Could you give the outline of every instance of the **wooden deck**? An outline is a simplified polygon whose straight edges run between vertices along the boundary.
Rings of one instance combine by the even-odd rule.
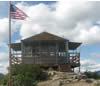
[[[44,67],[57,67],[58,65],[59,70],[64,72],[67,71],[72,71],[72,68],[79,67],[80,65],[80,53],[78,52],[73,52],[75,53],[71,52],[68,54],[69,59],[69,63],[65,64],[61,64],[57,63],[59,59],[57,58],[56,57],[56,56],[51,58],[50,56],[50,58],[44,57],[40,58],[42,57],[33,57],[29,54],[26,54],[31,56],[26,57],[22,57],[21,58],[21,53],[12,54],[12,64],[18,64],[22,63],[29,64],[38,64]],[[18,57],[19,55],[20,57]]]

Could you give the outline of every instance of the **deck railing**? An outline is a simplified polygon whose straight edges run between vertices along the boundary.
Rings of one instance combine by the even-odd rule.
[[[75,66],[79,66],[80,64],[80,52],[71,52],[67,55],[69,56],[70,64],[74,67]]]
[[[41,60],[45,62],[49,62],[49,63],[51,62],[51,63],[57,63],[57,60],[60,60],[58,59],[59,57],[53,56],[54,58],[47,59],[46,57],[42,57],[42,58],[41,57],[36,57],[35,56],[33,57],[31,53],[26,53],[25,54],[23,53],[23,55],[29,55],[29,56],[24,57],[26,61],[26,57],[28,57],[27,60],[30,60],[30,58],[34,58],[35,61],[34,61],[36,63],[36,61],[38,61],[38,63],[41,63],[40,59]],[[70,52],[68,53],[68,57],[69,57],[69,62],[72,66],[77,66],[77,65],[80,65],[80,53],[79,52]],[[12,54],[12,64],[19,64],[22,63],[22,53],[14,53],[14,54]],[[32,60],[30,62],[33,62]],[[28,58],[29,58],[29,59]]]

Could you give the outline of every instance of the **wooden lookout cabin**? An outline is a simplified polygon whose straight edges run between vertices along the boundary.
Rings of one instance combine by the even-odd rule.
[[[47,67],[57,67],[58,70],[64,72],[69,72],[74,71],[72,70],[76,67],[80,67],[80,54],[79,52],[75,52],[76,49],[82,44],[80,43],[74,42],[70,42],[70,41],[66,39],[55,35],[47,32],[42,32],[42,33],[32,36],[23,40],[22,39],[20,43],[12,43],[11,46],[13,52],[12,55],[12,61],[11,59],[12,64],[21,64],[19,63],[28,64],[39,64],[40,66]],[[68,52],[70,51],[74,51],[74,52]]]

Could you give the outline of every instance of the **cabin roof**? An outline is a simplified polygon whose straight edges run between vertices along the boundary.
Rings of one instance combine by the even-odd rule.
[[[43,32],[39,34],[37,34],[28,38],[24,39],[24,40],[28,41],[27,40],[33,41],[31,40],[68,40],[61,37],[55,35],[47,32]]]
[[[82,43],[76,42],[69,42],[68,45],[69,50],[74,50],[78,48]]]
[[[34,40],[32,41],[44,40],[48,40],[46,41],[50,40],[52,41],[55,40],[60,40],[64,41],[68,40],[61,37],[55,35],[47,32],[42,32],[42,33],[32,36],[21,41],[25,41],[28,42]],[[72,42],[68,41],[68,49],[70,50],[74,50],[82,44],[77,42]],[[21,43],[12,43],[11,45],[12,46],[10,47],[16,51],[20,51],[21,49]]]
[[[16,51],[21,51],[21,43],[12,43],[11,46],[12,49]]]

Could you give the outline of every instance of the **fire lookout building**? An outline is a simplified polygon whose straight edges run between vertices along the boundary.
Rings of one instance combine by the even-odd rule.
[[[40,66],[47,67],[57,67],[58,70],[64,72],[69,72],[74,71],[72,70],[76,67],[79,67],[80,70],[80,54],[79,52],[75,52],[75,50],[82,44],[80,43],[75,42],[71,42],[68,40],[63,38],[47,32],[43,32],[34,36],[32,36],[23,40],[22,39],[20,43],[12,43],[11,46],[13,52],[12,54],[12,58],[11,60],[12,64],[22,64],[20,63],[27,64],[39,64]]]

